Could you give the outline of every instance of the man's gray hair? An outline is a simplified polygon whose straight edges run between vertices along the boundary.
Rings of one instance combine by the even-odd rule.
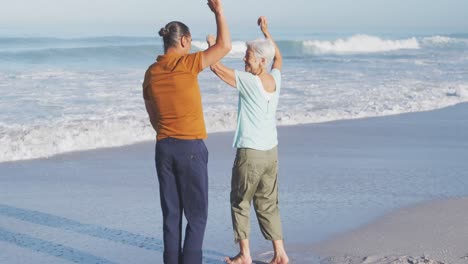
[[[267,61],[266,62],[267,67],[272,61],[275,55],[275,48],[274,44],[271,40],[267,39],[258,39],[246,42],[247,48],[253,50],[254,54],[257,59],[263,58]]]

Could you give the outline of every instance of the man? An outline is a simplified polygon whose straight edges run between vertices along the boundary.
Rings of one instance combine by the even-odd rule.
[[[203,51],[190,54],[191,42],[191,35],[187,26],[181,22],[175,21],[169,23],[159,31],[164,43],[164,54],[158,57],[156,62],[148,68],[143,85],[143,93],[145,104],[151,123],[157,134],[156,153],[155,158],[163,217],[164,257],[164,263],[171,264],[202,264],[202,247],[207,219],[208,203],[208,175],[207,170],[208,152],[203,141],[207,136],[205,126],[200,91],[197,77],[202,70],[218,61],[230,51],[231,45],[229,32],[220,0],[208,0],[208,4],[216,19],[218,37],[215,44]],[[182,214],[186,216],[187,222],[185,233],[185,238],[182,242]]]

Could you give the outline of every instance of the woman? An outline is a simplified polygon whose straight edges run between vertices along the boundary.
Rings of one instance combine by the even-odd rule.
[[[160,190],[160,198],[163,217],[164,263],[202,263],[202,246],[207,219],[208,195],[208,177],[207,172],[208,152],[203,141],[207,137],[197,76],[202,70],[218,61],[230,51],[231,47],[230,35],[222,7],[221,0],[208,0],[208,4],[216,19],[218,36],[215,43],[206,50],[190,54],[191,42],[191,35],[187,26],[180,22],[175,21],[169,23],[159,31],[164,43],[164,55],[158,56],[155,63],[150,66],[146,72],[143,87],[143,93],[145,104],[151,123],[157,134],[156,153],[155,158]],[[182,246],[182,214],[186,216],[187,222],[185,233],[185,238]]]
[[[221,79],[239,91],[237,127],[233,146],[237,148],[236,158],[233,165],[230,201],[233,226],[235,239],[240,244],[240,253],[233,258],[226,258],[226,263],[252,263],[249,246],[250,218],[250,205],[253,199],[254,207],[263,236],[272,242],[275,254],[270,263],[287,264],[289,260],[284,248],[278,204],[277,166],[277,136],[275,115],[281,87],[281,77],[282,57],[267,28],[267,21],[265,17],[259,17],[258,22],[265,38],[248,42],[245,58],[245,72],[237,71],[218,63],[212,66],[211,70]],[[212,36],[207,38],[209,46],[216,44]],[[266,69],[272,60],[271,73]]]

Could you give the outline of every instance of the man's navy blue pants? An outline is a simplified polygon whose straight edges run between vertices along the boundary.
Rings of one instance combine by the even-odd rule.
[[[171,138],[165,138],[156,143],[155,159],[160,191],[160,196],[163,219],[164,255],[164,263],[169,264],[202,264],[202,247],[207,220],[208,202],[208,174],[207,170],[208,156],[208,151],[203,140],[186,140]],[[182,215],[185,215],[187,222],[185,230],[185,238],[182,245]]]

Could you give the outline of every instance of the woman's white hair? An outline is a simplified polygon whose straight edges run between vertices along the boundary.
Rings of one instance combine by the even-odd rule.
[[[275,53],[275,48],[274,44],[271,40],[267,39],[257,39],[250,41],[246,42],[246,45],[248,49],[250,48],[254,53],[254,54],[257,59],[263,58],[267,61],[266,62],[267,67],[272,61],[274,57]]]

